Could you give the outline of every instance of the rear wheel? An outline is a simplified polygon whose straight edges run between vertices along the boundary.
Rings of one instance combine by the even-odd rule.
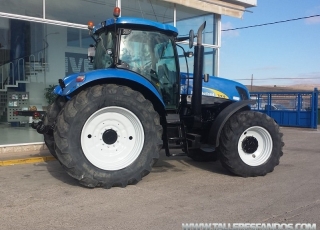
[[[219,157],[223,166],[234,174],[245,177],[254,176],[263,176],[273,171],[275,166],[279,164],[279,159],[283,154],[282,149],[284,145],[282,138],[282,134],[279,130],[279,126],[275,123],[273,119],[266,115],[258,112],[248,111],[243,111],[233,115],[227,122],[224,127],[220,138],[219,153]]]
[[[112,85],[99,85],[87,89],[72,98],[66,105],[58,117],[54,135],[56,142],[56,153],[67,171],[69,175],[77,179],[83,185],[87,187],[95,187],[100,186],[108,188],[115,186],[119,186],[124,187],[128,184],[135,184],[151,171],[151,167],[159,156],[159,152],[162,146],[162,139],[161,141],[162,129],[158,113],[156,113],[151,102],[147,100],[138,92],[124,86]]]
[[[48,106],[47,112],[44,118],[44,122],[43,120],[45,126],[54,126],[56,119],[63,106],[65,105],[66,101],[64,97],[58,96],[52,104]],[[44,141],[50,152],[57,160],[57,156],[54,149],[55,143],[54,139],[53,132],[48,132],[50,133],[44,133]]]

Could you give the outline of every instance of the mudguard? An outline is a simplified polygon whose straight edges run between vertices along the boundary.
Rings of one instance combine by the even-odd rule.
[[[149,81],[143,77],[133,72],[121,69],[102,69],[98,70],[94,70],[89,72],[73,74],[68,76],[63,79],[64,85],[65,83],[65,88],[62,89],[59,85],[55,87],[54,92],[55,94],[68,97],[71,94],[76,90],[89,83],[97,80],[104,79],[123,79],[135,82],[147,88],[158,98],[161,103],[165,106],[161,95],[154,85]],[[77,82],[77,76],[83,76],[84,80],[80,82]]]
[[[222,129],[229,118],[236,112],[243,108],[247,109],[245,110],[250,110],[250,105],[255,104],[255,100],[242,100],[244,101],[235,102],[226,107],[224,110],[222,110],[212,124],[209,134],[209,144],[211,144],[218,148],[219,145],[219,140]]]

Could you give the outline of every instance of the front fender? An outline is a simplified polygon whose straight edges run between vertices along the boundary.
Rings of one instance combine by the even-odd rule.
[[[99,80],[104,79],[123,79],[135,82],[147,88],[158,98],[161,103],[165,106],[161,95],[154,85],[149,81],[145,78],[133,72],[121,69],[103,69],[101,70],[94,70],[89,72],[73,74],[66,77],[63,80],[65,84],[65,88],[63,90],[59,85],[54,89],[54,93],[58,95],[64,96],[68,96],[78,89],[89,83]],[[84,80],[80,82],[77,82],[77,76],[84,76]]]
[[[234,102],[221,111],[217,117],[212,124],[210,129],[209,136],[209,144],[213,145],[216,147],[220,146],[219,145],[219,141],[221,132],[225,124],[230,117],[235,113],[241,109],[251,110],[249,105],[251,105],[255,103],[255,101],[253,100],[244,100],[242,101]]]

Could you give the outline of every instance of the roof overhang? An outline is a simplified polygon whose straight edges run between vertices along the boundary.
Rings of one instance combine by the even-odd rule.
[[[257,5],[257,0],[161,0],[163,1],[177,4],[182,5],[186,7],[192,8],[207,12],[225,15],[238,18],[242,18],[243,14],[244,11],[249,7],[253,7]]]

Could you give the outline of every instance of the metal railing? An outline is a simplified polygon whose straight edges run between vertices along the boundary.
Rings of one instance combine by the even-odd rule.
[[[319,100],[319,92],[316,87],[313,91],[309,91],[299,92],[295,91],[289,92],[250,92],[251,99],[256,101],[256,103],[250,107],[253,109],[266,114],[275,119],[278,124],[282,126],[293,126],[300,127],[317,128],[317,124]]]
[[[5,86],[11,86],[16,85],[17,81],[25,81],[25,82],[29,80],[28,77],[31,76],[36,76],[40,72],[45,71],[46,67],[46,63],[44,63],[44,59],[43,55],[44,55],[42,51],[41,51],[36,54],[32,54],[26,57],[23,57],[10,62],[8,62],[0,66],[0,89],[5,89]]]
[[[4,87],[8,82],[8,80],[10,84],[10,75],[13,76],[14,76],[14,66],[13,62],[9,62],[4,65],[0,66],[1,80],[1,87],[0,89],[4,89]],[[11,74],[10,72],[11,69]]]

